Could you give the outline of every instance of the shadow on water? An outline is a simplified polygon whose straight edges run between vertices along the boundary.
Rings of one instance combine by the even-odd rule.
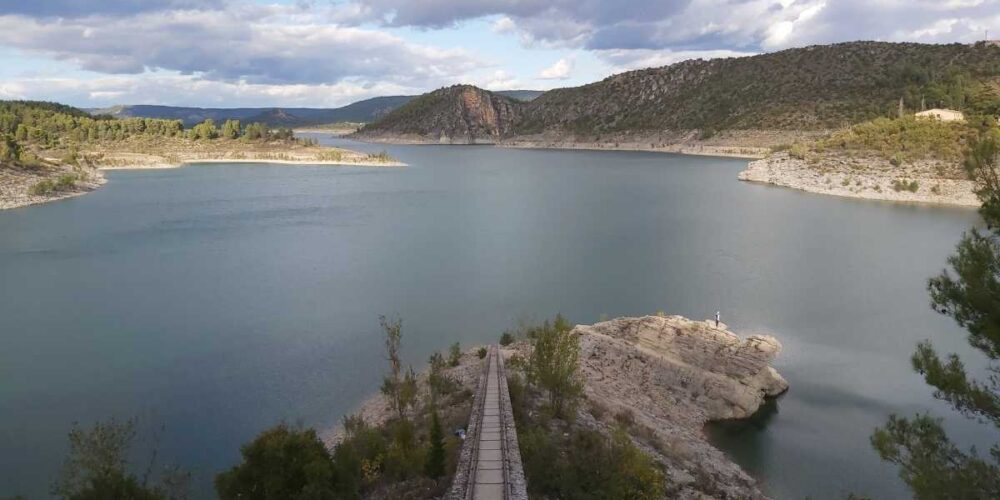
[[[752,416],[744,419],[733,419],[711,422],[705,425],[704,431],[710,442],[716,447],[724,451],[738,463],[743,464],[751,474],[757,476],[757,471],[752,470],[752,464],[761,463],[762,456],[766,454],[763,436],[765,431],[779,413],[778,401],[782,396],[768,398]]]

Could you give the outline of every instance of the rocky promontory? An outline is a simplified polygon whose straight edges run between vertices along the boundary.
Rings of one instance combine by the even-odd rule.
[[[621,318],[592,325],[579,325],[571,332],[580,338],[580,371],[584,381],[584,389],[591,408],[589,412],[581,411],[581,419],[599,427],[613,426],[614,422],[607,422],[607,415],[626,415],[632,426],[643,429],[660,446],[647,446],[645,450],[662,464],[677,498],[765,498],[754,479],[706,440],[702,428],[709,421],[750,417],[769,398],[783,393],[790,386],[770,364],[781,350],[781,345],[773,336],[753,335],[743,338],[712,321],[697,321],[678,316],[646,316]]]
[[[774,337],[763,335],[739,336],[722,324],[716,326],[714,321],[697,321],[678,316],[621,317],[591,325],[576,325],[569,334],[578,337],[580,347],[578,376],[583,385],[585,401],[577,410],[576,423],[609,435],[624,424],[638,447],[659,463],[666,476],[669,498],[766,498],[756,481],[706,439],[703,428],[710,421],[743,418],[753,415],[767,398],[777,396],[788,389],[788,384],[770,364],[781,351],[781,345]],[[482,371],[478,348],[466,350],[457,366],[446,369],[444,373],[466,391],[474,391]],[[377,395],[368,399],[355,413],[372,425],[383,425],[393,414],[384,396]],[[533,345],[531,338],[523,337],[500,349],[513,374],[517,365],[530,358]],[[341,439],[343,429],[338,426],[325,433],[325,439],[331,447]],[[426,380],[426,370],[419,378]]]
[[[469,85],[456,85],[437,90],[414,99],[375,122],[368,124],[352,136],[359,139],[379,142],[459,144],[495,144],[512,133],[514,125],[526,103],[505,96]]]
[[[797,157],[787,152],[779,152],[766,158],[750,162],[745,170],[737,174],[740,180],[791,188],[819,194],[874,200],[925,203],[974,207],[978,207],[980,202],[975,193],[975,183],[957,172],[958,162],[933,159],[924,159],[903,164],[895,164],[890,160],[872,155],[864,158],[852,157],[827,153],[816,157]]]

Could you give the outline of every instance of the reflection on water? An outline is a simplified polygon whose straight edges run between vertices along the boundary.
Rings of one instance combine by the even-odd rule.
[[[767,452],[767,444],[768,438],[763,432],[779,413],[779,403],[784,394],[774,398],[768,398],[752,416],[746,419],[717,421],[706,424],[704,431],[710,441],[717,447],[723,450],[753,476],[766,479],[766,475],[754,465],[766,463],[762,458]]]

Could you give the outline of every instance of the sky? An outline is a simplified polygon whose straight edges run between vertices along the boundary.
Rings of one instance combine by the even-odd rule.
[[[554,88],[586,84],[629,69],[666,65],[686,59],[744,56],[814,44],[861,40],[903,41],[929,43],[971,43],[987,36],[1000,39],[1000,0],[333,0],[0,0],[0,99],[30,99],[56,101],[83,107],[101,107],[119,104],[153,104],[212,107],[334,107],[380,95],[418,94],[456,83],[469,83],[493,90]]]

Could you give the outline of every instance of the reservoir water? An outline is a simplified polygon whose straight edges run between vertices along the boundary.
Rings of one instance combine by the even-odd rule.
[[[399,169],[233,164],[194,165],[174,170],[109,172],[106,186],[88,195],[44,205],[0,212],[0,494],[44,498],[66,452],[66,434],[73,422],[139,417],[143,447],[158,447],[160,463],[176,463],[194,472],[196,497],[211,497],[211,476],[239,460],[239,445],[280,420],[327,429],[377,389],[384,364],[377,315],[398,314],[403,320],[405,355],[415,365],[457,340],[466,345],[492,341],[521,319],[542,319],[560,312],[579,324],[607,316],[651,314],[659,310],[703,319],[719,311],[737,333],[771,333],[785,345],[776,365],[792,389],[749,422],[709,427],[708,435],[778,498],[841,498],[849,491],[884,499],[908,496],[894,469],[879,462],[867,437],[891,413],[929,412],[942,417],[958,442],[988,448],[989,430],[948,412],[908,365],[915,343],[929,337],[940,350],[958,352],[978,366],[958,328],[929,309],[925,280],[941,269],[963,230],[978,221],[973,211],[839,199],[736,181],[745,160],[630,152],[516,150],[487,147],[387,146],[388,152],[411,166]],[[372,152],[384,147],[323,139]]]

